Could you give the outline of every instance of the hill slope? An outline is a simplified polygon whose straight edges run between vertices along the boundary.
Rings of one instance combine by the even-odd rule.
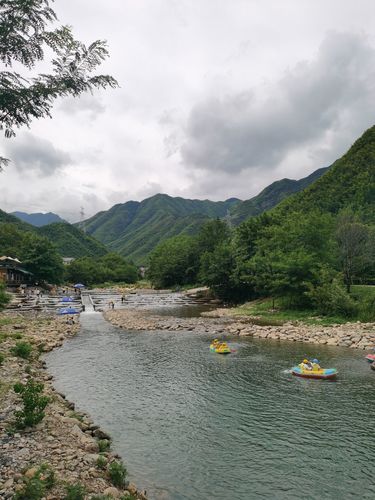
[[[353,145],[344,156],[334,162],[327,173],[303,191],[290,197],[278,206],[274,211],[307,211],[312,208],[316,208],[326,212],[337,213],[342,209],[350,207],[360,212],[365,221],[374,224],[375,220],[375,125],[364,133]]]
[[[105,246],[92,237],[85,234],[79,229],[68,223],[54,223],[38,228],[38,234],[46,237],[53,242],[62,256],[67,257],[75,257],[75,258],[84,256],[99,257],[105,255],[108,251]]]
[[[33,213],[29,214],[24,212],[17,211],[10,213],[21,220],[30,224],[36,227],[42,227],[42,226],[56,222],[65,222],[61,217],[56,214],[51,212],[45,213]]]
[[[215,202],[207,200],[189,200],[178,197],[174,198],[164,194],[158,194],[140,202],[130,201],[126,203],[116,205],[106,212],[100,212],[85,222],[86,231],[104,243],[110,248],[139,263],[143,263],[147,254],[160,242],[165,239],[180,234],[193,234],[198,231],[202,224],[211,218],[220,218],[225,217],[232,206],[238,203],[238,199],[233,198],[224,202]]]
[[[292,194],[301,191],[313,183],[323,175],[326,173],[329,167],[316,170],[308,176],[299,180],[283,179],[275,182],[268,186],[260,193],[256,196],[248,200],[243,201],[234,206],[230,211],[231,221],[234,225],[237,225],[248,218],[254,216],[258,215],[274,207],[284,199]]]

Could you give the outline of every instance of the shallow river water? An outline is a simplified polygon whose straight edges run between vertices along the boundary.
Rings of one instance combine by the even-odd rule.
[[[128,332],[115,328],[105,321],[99,313],[81,315],[81,333],[45,358],[49,369],[56,379],[55,386],[77,404],[77,408],[88,412],[113,438],[113,448],[124,458],[131,479],[141,488],[146,488],[150,499],[200,499],[246,500],[259,498],[280,499],[301,499],[375,498],[375,448],[374,431],[375,374],[364,361],[364,352],[316,345],[233,338],[232,343],[237,352],[225,357],[209,352],[209,336],[188,332]],[[340,372],[337,382],[298,379],[292,376],[287,369],[306,356],[318,357],[324,367],[335,366]]]

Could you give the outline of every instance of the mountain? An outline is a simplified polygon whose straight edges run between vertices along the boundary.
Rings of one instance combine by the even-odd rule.
[[[105,246],[93,238],[85,234],[79,229],[68,223],[54,223],[38,228],[32,225],[22,221],[13,215],[0,210],[0,229],[8,227],[15,231],[20,231],[21,233],[30,232],[42,236],[47,237],[51,242],[55,244],[61,256],[68,257],[101,256],[108,252]]]
[[[318,169],[308,176],[299,180],[283,179],[275,182],[268,186],[260,193],[251,199],[240,202],[231,208],[230,212],[232,224],[237,225],[248,218],[254,216],[258,215],[276,206],[285,198],[306,188],[326,173],[329,167]]]
[[[64,222],[62,223],[54,223],[38,228],[38,234],[46,237],[54,243],[60,254],[65,257],[72,257],[76,258],[85,256],[98,257],[105,255],[108,251],[105,246],[94,238],[85,234],[84,232],[69,223]]]
[[[313,208],[336,214],[342,209],[349,208],[359,212],[364,220],[371,224],[375,224],[375,125],[364,133],[340,159],[336,160],[327,172],[315,182],[300,193],[291,196],[280,204],[274,211],[281,214],[287,211],[307,211]]]
[[[34,232],[35,228],[31,225],[22,221],[13,215],[9,214],[6,212],[2,210],[0,210],[0,224],[11,224],[18,228],[16,229],[26,230]]]
[[[240,200],[232,198],[226,201],[215,202],[207,200],[191,200],[178,197],[172,197],[165,194],[158,194],[140,202],[132,201],[116,205],[107,211],[100,212],[91,218],[85,221],[85,228],[87,232],[105,244],[111,249],[139,263],[144,263],[145,257],[156,245],[165,239],[181,234],[195,234],[205,221],[214,218],[222,218],[228,215],[230,208],[237,204]]]
[[[34,213],[30,214],[23,212],[15,211],[10,214],[13,215],[21,220],[30,224],[34,226],[39,227],[56,222],[65,222],[61,217],[56,214],[51,212],[45,213]]]

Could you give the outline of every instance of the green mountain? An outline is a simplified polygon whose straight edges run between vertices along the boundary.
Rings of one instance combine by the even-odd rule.
[[[27,223],[22,221],[18,218],[0,209],[0,224],[10,224],[14,225],[17,229],[23,230],[27,231],[26,230],[34,232],[35,228],[31,225]]]
[[[78,258],[83,256],[98,257],[105,255],[108,251],[104,245],[71,224],[63,222],[64,223],[52,223],[39,228],[37,229],[38,234],[46,237],[53,242],[62,256]]]
[[[0,227],[8,227],[16,235],[18,231],[22,234],[26,232],[31,232],[38,235],[47,237],[57,248],[61,256],[68,257],[97,256],[102,256],[108,252],[105,246],[90,236],[86,235],[79,229],[68,223],[54,223],[38,228],[32,225],[22,221],[16,217],[1,210],[0,211]]]
[[[25,222],[37,227],[41,227],[45,225],[57,222],[65,222],[61,217],[56,214],[51,212],[45,213],[33,213],[29,214],[24,212],[16,211],[11,213],[11,214]]]
[[[288,211],[308,211],[313,208],[334,214],[345,208],[350,208],[361,213],[364,220],[371,224],[375,224],[375,125],[364,133],[353,145],[344,156],[334,162],[327,173],[303,191],[290,197],[282,202],[274,211],[282,213]]]
[[[251,199],[240,202],[231,208],[230,212],[232,224],[237,225],[248,218],[254,216],[258,215],[274,207],[284,199],[292,194],[302,191],[326,173],[329,167],[318,169],[308,176],[299,180],[283,179],[275,182],[268,186],[260,193]]]
[[[140,202],[131,201],[116,205],[106,212],[100,212],[85,222],[85,228],[87,232],[105,244],[111,249],[139,263],[144,263],[145,257],[156,245],[165,239],[181,234],[193,234],[197,232],[204,222],[212,218],[222,218],[228,215],[230,208],[240,201],[235,198],[222,202],[215,202],[207,200],[189,200],[178,197],[174,198],[164,194],[158,194]]]

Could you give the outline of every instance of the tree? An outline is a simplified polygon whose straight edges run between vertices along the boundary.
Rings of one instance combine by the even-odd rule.
[[[37,236],[31,233],[27,233],[24,238],[23,247],[21,254],[21,259],[27,270],[33,273],[34,279],[44,281],[55,284],[58,284],[62,282],[64,274],[64,266],[62,260],[55,247],[47,238]]]
[[[86,47],[82,42],[75,40],[70,27],[65,26],[53,27],[57,17],[48,0],[1,0],[0,7],[0,60],[5,66],[5,70],[0,72],[0,130],[3,130],[7,138],[15,136],[15,129],[25,125],[29,126],[33,118],[50,117],[53,103],[58,96],[78,96],[84,92],[98,88],[117,87],[116,79],[108,75],[91,75],[108,55],[106,43],[99,39]],[[36,64],[45,59],[46,50],[53,54],[51,62],[52,68],[51,73],[32,74]],[[22,75],[12,69],[15,64],[17,68],[22,66],[27,73]],[[0,157],[0,168],[9,162],[6,158]]]
[[[339,217],[337,227],[336,238],[339,248],[340,260],[344,277],[344,282],[349,294],[354,277],[358,277],[365,268],[369,260],[369,249],[368,242],[370,235],[369,228],[356,220],[353,214],[346,212]]]
[[[197,240],[191,236],[181,235],[169,239],[159,244],[151,254],[149,261],[150,263],[148,275],[153,285],[157,288],[169,287],[176,285],[192,284],[196,283],[199,263]]]

